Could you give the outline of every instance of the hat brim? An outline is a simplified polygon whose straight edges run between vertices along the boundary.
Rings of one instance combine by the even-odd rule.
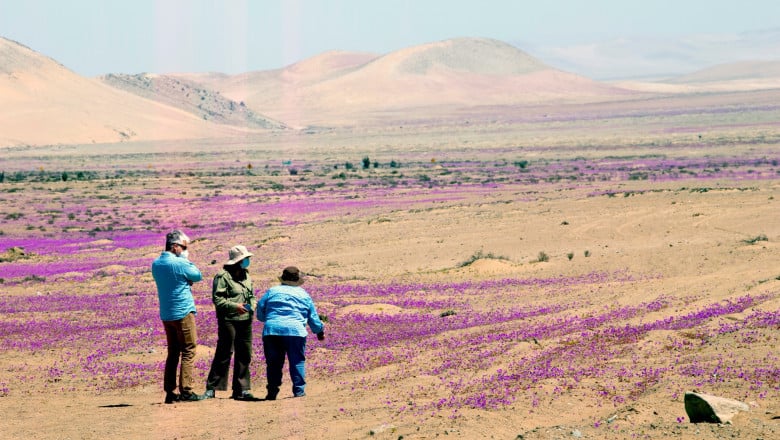
[[[300,278],[296,281],[290,280],[285,280],[280,277],[279,276],[279,280],[282,284],[292,286],[299,286],[303,284],[304,280]]]
[[[246,258],[251,257],[254,255],[251,253],[247,253],[233,259],[231,259],[225,262],[224,265],[232,265],[237,263]]]

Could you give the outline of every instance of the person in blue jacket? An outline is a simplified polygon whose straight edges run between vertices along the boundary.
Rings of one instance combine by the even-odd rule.
[[[291,376],[293,397],[305,397],[305,352],[307,336],[307,324],[320,341],[324,340],[324,328],[311,297],[301,286],[304,282],[297,267],[291,266],[284,269],[280,279],[281,284],[268,289],[258,302],[256,313],[257,319],[264,323],[262,340],[267,370],[267,393],[266,400],[276,400],[282,381],[282,371],[286,356],[289,362],[289,371]]]
[[[202,280],[202,274],[196,266],[188,260],[189,237],[180,230],[173,230],[166,235],[165,249],[159,257],[152,262],[151,271],[157,287],[161,319],[165,330],[167,343],[167,355],[164,372],[165,403],[169,404],[178,401],[201,401],[203,397],[193,392],[193,373],[197,342],[197,335],[195,319],[196,308],[191,288],[192,284]],[[177,387],[177,371],[181,360],[180,380],[178,385],[179,395],[175,391]]]

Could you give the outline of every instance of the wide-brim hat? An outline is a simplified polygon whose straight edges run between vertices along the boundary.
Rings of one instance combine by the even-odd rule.
[[[300,272],[298,268],[293,266],[289,266],[284,269],[282,274],[280,278],[279,278],[282,284],[294,286],[301,286],[304,282]]]
[[[241,245],[236,245],[229,250],[229,260],[224,263],[224,265],[232,265],[237,263],[245,258],[253,256],[253,254],[249,252],[245,246]]]

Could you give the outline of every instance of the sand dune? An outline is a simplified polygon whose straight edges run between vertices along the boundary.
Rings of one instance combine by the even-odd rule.
[[[276,71],[245,74],[222,82],[214,81],[210,84],[230,99],[244,101],[255,110],[294,125],[327,124],[339,121],[359,121],[369,114],[382,111],[403,111],[423,107],[443,111],[445,107],[534,103],[553,100],[565,101],[606,100],[632,93],[552,68],[510,45],[496,40],[472,38],[460,38],[406,48],[374,59],[369,55],[329,54]]]
[[[112,88],[97,80],[81,77],[55,61],[13,41],[0,38],[0,95],[4,98],[0,102],[0,146],[121,142],[129,140],[183,139],[216,136],[237,135],[240,130],[207,122],[190,113]]]
[[[172,75],[108,75],[101,80],[81,77],[55,61],[11,40],[0,39],[0,146],[50,144],[108,143],[132,140],[159,140],[236,137],[260,130],[317,126],[354,126],[420,120],[457,118],[465,112],[475,114],[503,106],[569,105],[642,99],[650,95],[689,95],[693,93],[747,91],[780,88],[780,68],[778,62],[744,63],[720,66],[665,82],[643,82],[603,83],[553,68],[505,42],[481,38],[456,38],[407,48],[383,55],[357,52],[328,52],[277,70],[249,72],[237,75],[217,73],[184,73]]]
[[[722,92],[745,92],[780,88],[780,61],[743,61],[734,63],[722,64],[688,74],[656,82],[636,81],[627,81],[615,82],[614,85],[621,88],[643,92],[684,94]]]
[[[780,60],[773,61],[746,61],[734,63],[722,64],[664,81],[663,82],[674,84],[704,83],[728,81],[752,81],[766,79],[780,80]]]
[[[236,75],[228,75],[211,73],[203,74],[182,73],[169,76],[200,84],[202,87],[216,91],[235,101],[251,103],[276,102],[283,99],[290,88],[296,88],[317,83],[344,74],[378,57],[374,54],[356,52],[330,51],[310,58],[281,69],[248,72]]]

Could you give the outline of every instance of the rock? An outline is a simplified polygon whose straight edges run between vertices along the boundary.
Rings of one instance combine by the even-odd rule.
[[[686,392],[684,398],[685,409],[691,423],[698,423],[702,422],[711,423],[730,423],[730,420],[740,411],[749,411],[749,406],[742,402],[731,399],[699,393],[690,392]]]

